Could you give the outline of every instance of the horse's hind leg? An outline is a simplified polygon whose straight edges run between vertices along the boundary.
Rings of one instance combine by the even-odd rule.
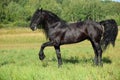
[[[98,55],[96,46],[94,42],[92,41],[91,41],[93,49],[94,49],[95,56],[94,59],[94,64],[97,65],[98,65]]]
[[[45,58],[44,51],[43,51],[45,47],[50,46],[54,45],[53,44],[52,42],[45,42],[47,43],[43,43],[40,50],[39,55],[39,59],[42,60]]]
[[[102,50],[100,45],[101,44],[95,41],[91,41],[94,51],[95,55],[94,61],[95,65],[101,65],[102,67]]]
[[[62,64],[62,62],[60,50],[60,46],[54,46],[54,48],[55,48],[58,61],[58,66],[59,68]]]
[[[99,66],[103,66],[102,59],[102,49],[100,44],[98,43],[97,42],[96,48],[97,48],[98,60],[98,64]]]
[[[102,59],[102,52],[103,52],[100,44],[99,43],[98,50],[98,61],[100,66],[103,66]]]

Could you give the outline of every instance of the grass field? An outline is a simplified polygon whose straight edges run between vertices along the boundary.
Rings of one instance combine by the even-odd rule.
[[[80,43],[68,45],[65,45],[61,47],[61,50],[63,62],[63,66],[60,68],[58,68],[57,63],[57,61],[55,51],[53,47],[49,47],[45,49],[45,53],[46,57],[44,61],[41,62],[38,57],[38,55],[39,49],[41,44],[46,41],[44,34],[40,31],[37,31],[33,32],[29,29],[25,28],[26,29],[20,28],[22,29],[0,29],[0,80],[120,80],[120,36],[120,32],[119,34],[116,41],[116,45],[114,48],[110,45],[108,49],[103,53],[103,67],[97,67],[92,65],[92,60],[94,56],[93,50],[91,44],[87,40]]]

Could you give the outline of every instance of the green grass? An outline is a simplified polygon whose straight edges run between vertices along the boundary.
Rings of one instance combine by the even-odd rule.
[[[103,53],[103,67],[98,67],[91,65],[93,64],[92,60],[94,56],[93,50],[91,45],[90,42],[86,41],[80,42],[82,43],[67,45],[65,45],[61,47],[61,50],[63,62],[63,66],[60,68],[58,68],[57,63],[56,55],[55,51],[53,47],[49,47],[45,49],[45,53],[46,57],[44,61],[40,61],[38,57],[38,54],[40,46],[44,41],[45,43],[45,39],[44,34],[38,31],[34,32],[28,29],[24,29],[6,30],[2,29],[1,31],[0,29],[0,80],[120,80],[120,57],[119,53],[120,47],[120,35],[118,35],[115,48],[109,47],[106,52]]]

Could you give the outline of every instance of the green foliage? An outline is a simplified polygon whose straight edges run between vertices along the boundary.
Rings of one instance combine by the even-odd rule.
[[[120,25],[120,3],[118,2],[113,2],[110,0],[3,0],[5,1],[0,0],[0,24],[5,24],[3,25],[9,24],[14,26],[18,26],[25,27],[29,25],[29,22],[32,15],[37,8],[41,8],[42,7],[44,9],[49,10],[53,12],[63,19],[70,22],[81,20],[85,20],[87,18],[92,18],[94,20],[98,21],[107,19],[111,19],[112,18],[116,20],[119,25]],[[18,23],[18,22],[22,24],[14,25],[14,23]],[[24,23],[26,24],[23,24]]]

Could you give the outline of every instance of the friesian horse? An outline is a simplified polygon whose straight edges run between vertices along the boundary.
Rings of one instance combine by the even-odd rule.
[[[102,62],[102,54],[103,52],[111,42],[112,45],[115,45],[115,41],[118,33],[118,28],[116,23],[115,20],[111,19],[112,20],[107,20],[99,22],[94,22],[96,21],[90,20],[81,21],[74,23],[68,23],[60,18],[55,14],[52,12],[47,10],[37,9],[33,15],[31,19],[30,27],[33,31],[37,29],[43,29],[46,35],[46,37],[50,40],[47,42],[42,44],[39,53],[39,59],[42,60],[46,57],[45,56],[44,51],[45,47],[50,46],[54,46],[54,48],[55,48],[58,61],[58,66],[62,65],[62,60],[60,51],[60,47],[61,45],[75,43],[80,42],[87,39],[88,40],[90,41],[94,50],[95,55],[94,62],[95,65],[103,65]]]

